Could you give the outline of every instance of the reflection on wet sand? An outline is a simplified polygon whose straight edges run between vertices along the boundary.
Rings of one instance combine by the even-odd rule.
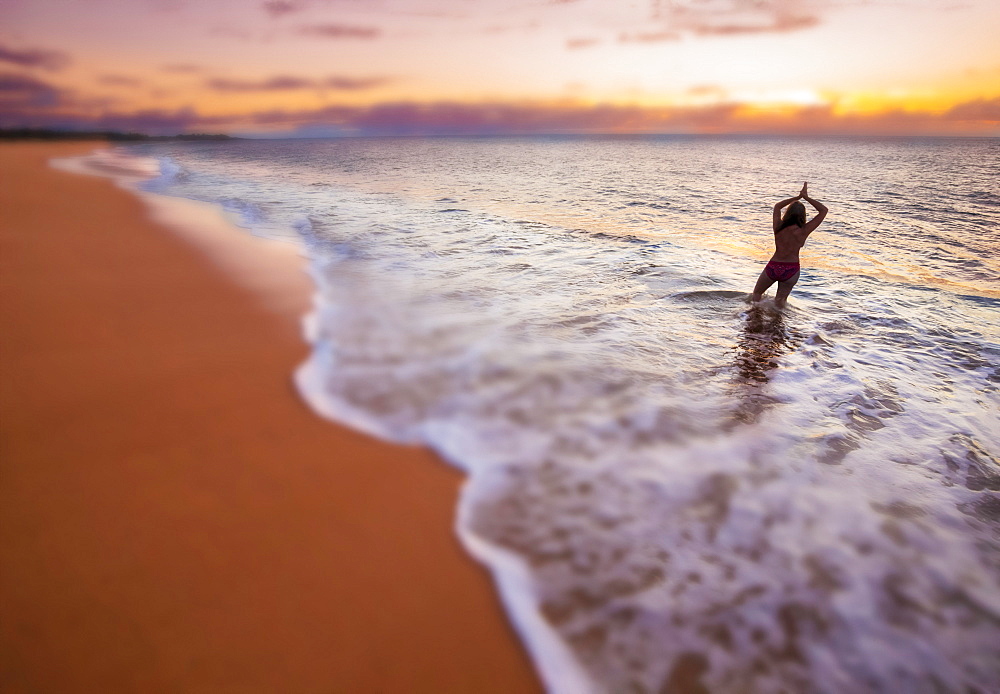
[[[755,422],[764,409],[778,401],[760,390],[769,380],[769,372],[778,366],[778,357],[794,349],[802,342],[801,334],[796,330],[787,326],[785,314],[768,302],[751,304],[744,315],[744,321],[735,349],[734,365],[736,372],[736,399],[738,404],[734,416],[736,422],[749,423]]]

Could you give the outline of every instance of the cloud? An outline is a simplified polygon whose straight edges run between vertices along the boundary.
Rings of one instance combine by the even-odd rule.
[[[268,79],[256,81],[227,79],[228,78],[216,78],[207,80],[205,84],[209,88],[219,91],[241,92],[260,91],[273,91],[302,89],[314,86],[312,81],[289,76],[278,76]]]
[[[354,78],[339,76],[331,76],[322,81],[322,85],[330,89],[349,91],[370,89],[382,86],[395,80],[385,77]]]
[[[802,15],[800,16],[776,16],[771,21],[764,23],[697,24],[689,27],[696,34],[706,36],[719,36],[770,33],[783,33],[810,28],[819,24],[819,18],[815,16]]]
[[[0,45],[0,61],[14,64],[21,67],[38,68],[52,71],[61,69],[68,65],[70,61],[68,56],[64,53],[59,51],[40,49],[29,49],[17,50]]]
[[[587,105],[572,101],[550,102],[386,102],[363,106],[334,105],[315,109],[293,110],[272,109],[240,114],[203,116],[193,109],[124,111],[113,104],[80,100],[41,81],[21,75],[0,74],[0,125],[11,127],[57,127],[81,129],[132,130],[154,134],[178,132],[263,129],[275,133],[307,132],[352,135],[469,135],[559,133],[686,133],[934,135],[1000,135],[1000,98],[973,100],[956,105],[944,113],[895,109],[879,113],[841,114],[831,105],[763,109],[758,105],[728,102],[696,106],[654,107],[608,104]]]
[[[957,105],[945,114],[894,110],[873,114],[839,115],[831,104],[763,111],[754,105],[732,102],[680,107],[648,107],[608,104],[589,106],[571,103],[518,103],[392,102],[363,107],[334,106],[300,111],[270,110],[247,115],[245,122],[252,125],[284,129],[323,129],[348,134],[381,135],[472,135],[550,133],[737,133],[786,134],[997,134],[1000,123],[1000,99],[973,101]]]
[[[599,26],[592,27],[591,31],[575,30],[583,36],[569,38],[566,42],[566,49],[582,49],[596,45],[602,40],[635,45],[680,41],[683,37],[725,37],[767,34],[778,34],[806,30],[820,24],[823,13],[839,6],[840,0],[644,0],[645,10],[637,9],[638,3],[628,3],[629,10],[624,9],[626,3],[619,3],[620,21],[612,22],[605,21]],[[536,0],[536,3],[553,4],[550,0]],[[605,0],[610,7],[614,0]]]
[[[217,91],[240,92],[271,91],[281,91],[307,89],[327,89],[343,91],[356,91],[376,88],[393,81],[386,77],[376,77],[358,78],[343,76],[331,76],[321,79],[313,79],[284,75],[280,75],[261,80],[238,80],[222,78],[215,78],[206,81],[206,86]]]
[[[300,11],[304,8],[301,3],[290,0],[267,0],[260,6],[273,18],[277,18]]]
[[[138,87],[143,83],[137,78],[123,75],[111,74],[100,75],[98,81],[102,84],[111,86]]]
[[[1000,122],[1000,97],[990,99],[979,99],[963,103],[950,108],[944,115],[945,119],[953,120],[984,121],[996,123]]]
[[[25,109],[36,109],[57,106],[62,100],[62,90],[54,86],[30,76],[13,73],[0,73],[0,109],[18,111]]]
[[[699,2],[670,2],[667,7],[658,6],[655,15],[662,20],[674,31],[687,31],[699,36],[727,36],[772,33],[784,33],[812,28],[821,22],[817,11],[821,5],[809,0],[699,0]]]
[[[369,40],[378,38],[381,34],[381,30],[377,27],[348,25],[332,23],[304,25],[299,28],[299,34],[327,39],[362,39]]]
[[[497,134],[578,132],[638,132],[651,131],[661,126],[690,129],[699,125],[719,122],[738,106],[726,104],[702,108],[672,109],[652,109],[635,106],[610,105],[584,106],[569,104],[460,103],[452,102],[420,103],[410,102],[392,102],[363,107],[335,106],[300,112],[276,110],[257,113],[249,118],[254,124],[299,127],[335,126],[344,132],[378,135]]]
[[[131,132],[150,134],[172,134],[217,128],[232,119],[202,116],[190,108],[171,110],[149,109],[131,112],[105,109],[95,115],[74,111],[60,111],[34,112],[0,109],[0,127],[13,127],[48,128],[64,130],[89,130]]]
[[[155,134],[184,132],[194,127],[211,125],[216,119],[199,116],[191,107],[175,110],[167,110],[149,109],[131,113],[119,112],[109,112],[101,115],[89,122],[92,127],[102,130],[129,131]]]

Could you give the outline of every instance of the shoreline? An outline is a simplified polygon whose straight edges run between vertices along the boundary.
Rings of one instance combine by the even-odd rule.
[[[4,169],[2,311],[4,359],[0,408],[3,419],[0,559],[3,563],[0,675],[5,691],[285,691],[540,692],[540,683],[504,612],[488,573],[465,554],[452,528],[461,474],[424,449],[382,443],[313,415],[293,390],[291,374],[307,354],[299,318],[312,299],[312,287],[296,251],[279,261],[298,273],[276,272],[253,246],[258,240],[241,232],[245,252],[234,252],[232,228],[218,212],[219,227],[190,239],[174,229],[193,228],[185,203],[149,213],[140,198],[103,177],[73,175],[49,167],[49,158],[90,152],[96,143],[2,143],[0,165]]]

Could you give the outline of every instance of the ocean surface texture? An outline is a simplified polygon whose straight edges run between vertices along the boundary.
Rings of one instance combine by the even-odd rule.
[[[491,568],[510,612],[550,691],[565,694],[694,691],[740,694],[786,692],[997,692],[1000,682],[1000,140],[804,139],[714,137],[541,137],[165,143],[126,146],[116,153],[159,171],[146,190],[220,203],[254,233],[303,241],[319,288],[317,310],[308,324],[313,354],[297,375],[301,391],[320,413],[389,440],[427,444],[470,475],[458,508],[458,532],[469,551]],[[771,250],[771,205],[799,191],[803,179],[832,212],[802,252],[803,272],[784,314],[745,301]]]

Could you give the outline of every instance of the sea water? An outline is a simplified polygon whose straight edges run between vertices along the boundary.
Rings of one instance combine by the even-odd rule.
[[[318,288],[316,312],[309,324],[312,355],[296,376],[302,394],[319,413],[389,440],[426,444],[469,474],[457,513],[457,530],[469,551],[492,570],[506,605],[550,692],[704,692],[989,692],[1000,685],[1000,139],[799,139],[719,137],[536,137],[532,138],[407,138],[142,144],[120,148],[117,155],[156,162],[159,176],[142,184],[147,190],[220,203],[253,233],[303,242]],[[771,205],[798,192],[804,179],[831,213],[802,251],[803,271],[786,310],[752,306],[745,300],[772,248]]]

